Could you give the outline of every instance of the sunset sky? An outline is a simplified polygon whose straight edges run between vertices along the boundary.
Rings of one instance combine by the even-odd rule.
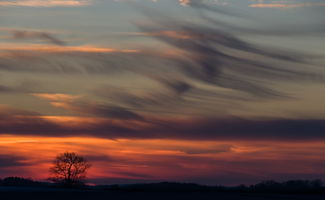
[[[0,0],[0,178],[11,176],[29,177],[40,181],[49,177],[49,166],[57,154],[68,151],[85,156],[93,165],[88,174],[88,182],[95,184],[115,184],[172,181],[192,182],[211,185],[218,184],[230,185],[249,184],[271,179],[277,180],[325,178],[325,2],[320,0],[114,0]]]

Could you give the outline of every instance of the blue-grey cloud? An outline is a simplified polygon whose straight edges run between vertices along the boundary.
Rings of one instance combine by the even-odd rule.
[[[193,110],[192,115],[204,113],[215,114],[217,108],[228,108],[234,105],[225,102],[236,103],[256,99],[267,99],[288,97],[287,91],[274,88],[273,83],[305,83],[324,82],[324,75],[320,73],[318,60],[317,56],[298,51],[285,50],[264,45],[257,45],[236,35],[232,30],[237,30],[234,25],[227,26],[228,22],[221,25],[211,14],[209,18],[204,17],[205,12],[219,13],[227,17],[239,17],[228,10],[222,11],[218,8],[196,3],[191,6],[199,11],[203,23],[179,21],[172,17],[150,11],[143,10],[153,23],[145,25],[138,25],[144,36],[152,37],[182,53],[174,55],[167,55],[162,51],[145,48],[136,52],[126,51],[99,51],[95,48],[89,51],[81,46],[81,48],[66,46],[54,51],[34,48],[30,50],[9,50],[1,49],[8,55],[0,58],[0,70],[12,73],[23,73],[48,74],[59,76],[63,74],[68,75],[80,75],[84,74],[121,77],[126,74],[153,81],[159,86],[152,89],[144,88],[145,91],[137,92],[127,88],[117,89],[111,86],[93,89],[88,96],[94,95],[96,99],[100,98],[101,103],[78,102],[70,103],[65,107],[75,112],[88,116],[96,116],[120,119],[129,119],[142,120],[144,112],[157,113],[182,113],[186,115],[188,110]],[[209,112],[202,111],[206,108]]]
[[[51,33],[39,31],[26,30],[12,29],[3,29],[8,32],[12,35],[12,39],[20,40],[24,40],[37,39],[42,40],[49,43],[57,45],[65,45],[66,43],[62,40],[59,39],[51,34]],[[0,30],[1,32],[1,28]]]
[[[34,135],[59,137],[62,136],[80,136],[85,135],[106,138],[136,138],[141,139],[149,138],[154,139],[158,138],[167,139],[222,140],[293,140],[301,141],[306,140],[325,140],[325,120],[321,119],[287,119],[283,118],[265,119],[247,119],[234,117],[214,118],[190,118],[185,120],[154,118],[143,118],[137,115],[129,116],[129,113],[121,115],[119,112],[117,116],[111,114],[107,117],[114,119],[120,119],[119,121],[109,120],[102,120],[95,123],[85,122],[71,126],[68,124],[55,122],[39,116],[35,113],[24,111],[15,110],[11,112],[7,111],[0,114],[0,134]],[[130,119],[130,121],[124,119]]]
[[[4,155],[0,155],[0,172],[1,170],[1,169],[5,168],[21,166],[24,166],[29,165],[25,162],[23,162],[27,159],[26,158],[18,156],[7,155],[3,154]]]

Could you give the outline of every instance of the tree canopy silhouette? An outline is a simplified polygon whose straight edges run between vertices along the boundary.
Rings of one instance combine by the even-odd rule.
[[[75,185],[82,184],[86,178],[86,174],[87,170],[91,167],[91,165],[84,157],[80,156],[73,152],[64,152],[66,153],[59,154],[53,161],[53,165],[50,169],[50,173],[54,176],[49,179],[54,182],[62,184],[72,186],[70,185]]]

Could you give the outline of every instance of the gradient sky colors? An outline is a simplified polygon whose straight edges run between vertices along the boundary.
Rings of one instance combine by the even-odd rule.
[[[271,179],[279,180],[294,179],[325,178],[325,117],[324,20],[325,4],[320,0],[288,0],[284,1],[266,0],[154,0],[0,0],[0,177],[13,176],[31,177],[38,180],[47,179],[50,162],[57,154],[66,151],[75,151],[85,156],[94,164],[88,175],[90,183],[103,184],[166,181],[182,181],[206,184],[222,184],[233,185]]]

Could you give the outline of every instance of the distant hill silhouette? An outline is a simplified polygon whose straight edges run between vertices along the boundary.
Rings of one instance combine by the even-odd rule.
[[[43,182],[33,181],[33,180],[28,178],[14,177],[7,177],[1,180],[0,178],[0,186],[43,186],[48,184],[49,183]]]

